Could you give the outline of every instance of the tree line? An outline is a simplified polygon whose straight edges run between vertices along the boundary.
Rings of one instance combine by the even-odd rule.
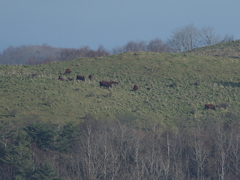
[[[227,34],[223,37],[216,33],[213,27],[210,26],[199,29],[192,24],[183,27],[175,29],[170,37],[165,42],[159,38],[152,39],[148,42],[144,41],[129,41],[124,45],[115,47],[111,50],[106,50],[103,45],[100,45],[97,50],[93,50],[86,46],[82,47],[78,49],[74,48],[54,48],[44,44],[41,46],[36,45],[34,46],[24,46],[15,47],[11,46],[4,50],[3,53],[0,53],[0,64],[29,64],[27,65],[47,63],[53,61],[59,61],[70,60],[78,58],[87,57],[97,57],[104,56],[112,54],[116,54],[130,52],[142,51],[155,52],[164,52],[168,53],[175,52],[180,52],[185,51],[204,46],[206,46],[222,42],[226,42],[233,41],[234,39],[233,35],[229,35]]]
[[[193,24],[191,24],[184,27],[180,28],[179,28],[173,31],[171,37],[168,39],[167,44],[178,52],[186,51],[191,50],[195,48],[216,44],[222,42],[226,42],[233,41],[235,36],[226,34],[223,38],[218,34],[215,32],[214,28],[210,26],[201,28],[201,29],[196,28]]]
[[[20,179],[33,180],[58,180],[62,179],[69,180],[92,180],[97,179],[101,180],[118,179],[134,180],[153,179],[173,180],[216,179],[240,179],[240,134],[239,117],[230,114],[225,117],[214,117],[210,113],[208,117],[197,119],[180,119],[176,120],[174,125],[168,126],[155,122],[150,122],[146,125],[138,127],[132,118],[124,117],[114,121],[103,121],[95,120],[91,115],[85,116],[83,122],[76,124],[69,122],[64,125],[58,124],[51,124],[42,122],[28,123],[21,127],[15,126],[8,121],[1,121],[0,126],[0,180]]]
[[[4,50],[2,54],[0,54],[0,64],[7,64],[11,65],[15,64],[20,65],[33,65],[47,63],[55,61],[59,61],[70,60],[78,58],[87,57],[97,57],[109,55],[109,52],[102,47],[104,46],[98,46],[100,47],[96,50],[92,50],[87,46],[77,49],[73,48],[54,48],[45,44],[41,46],[38,45],[34,46],[24,46],[15,47],[11,46]]]

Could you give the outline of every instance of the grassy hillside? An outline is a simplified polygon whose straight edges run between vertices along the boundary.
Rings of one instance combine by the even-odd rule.
[[[221,43],[209,46],[201,47],[202,48],[197,48],[187,52],[183,52],[192,54],[208,56],[222,57],[237,58],[239,59],[240,57],[240,40],[236,40],[234,41]]]
[[[23,123],[29,121],[35,121],[39,120],[47,122],[49,121],[58,123],[62,123],[70,121],[82,121],[87,118],[112,120],[117,118],[137,122],[141,125],[150,121],[156,121],[171,124],[184,118],[190,122],[195,117],[205,117],[210,114],[221,117],[230,116],[236,116],[240,106],[240,78],[239,71],[240,63],[239,59],[234,59],[222,57],[211,57],[188,54],[137,52],[139,53],[129,53],[96,58],[85,58],[39,65],[19,66],[14,65],[0,66],[0,97],[0,120],[5,119]],[[66,68],[72,69],[72,74],[63,77],[71,77],[75,79],[76,75],[83,75],[86,77],[91,74],[93,75],[93,80],[79,81],[59,81],[58,76],[64,73]],[[100,88],[98,82],[102,80],[111,81],[118,81],[119,85],[113,85],[113,89]],[[205,104],[221,105],[215,111],[209,110],[203,110]],[[131,91],[134,84],[139,85],[139,90],[135,92]]]

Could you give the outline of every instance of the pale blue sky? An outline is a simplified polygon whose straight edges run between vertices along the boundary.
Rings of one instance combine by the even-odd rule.
[[[200,28],[207,26],[211,26],[215,29],[216,33],[224,36],[225,34],[234,35],[234,39],[240,39],[240,24],[239,20],[240,14],[240,0],[140,0],[67,0],[0,0],[0,53],[9,46],[30,45],[41,45],[45,43],[51,46],[56,47],[79,48],[86,45],[93,49],[97,49],[99,45],[103,45],[108,51],[115,47],[124,45],[131,40],[136,41],[140,40],[149,41],[155,38],[159,38],[165,40],[170,37],[173,30],[180,28],[193,23],[195,27]]]

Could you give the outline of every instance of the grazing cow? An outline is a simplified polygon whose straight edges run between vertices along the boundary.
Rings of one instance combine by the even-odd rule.
[[[75,79],[71,78],[68,77],[69,82],[70,81],[73,81]]]
[[[118,84],[118,82],[109,81],[111,82],[105,81],[100,81],[100,89],[103,85],[103,87],[107,87],[109,90],[109,87],[112,87],[112,84]]]
[[[91,75],[90,74],[88,78],[91,80],[92,80],[93,76]]]
[[[61,81],[64,81],[65,79],[60,76],[59,77],[58,79]]]
[[[132,90],[133,91],[134,91],[138,90],[138,86],[136,85],[135,84]]]
[[[108,87],[106,88],[112,87],[112,82],[102,81],[100,81],[100,89],[103,85],[103,87]]]
[[[214,105],[210,104],[205,104],[205,108],[203,109],[209,109],[216,110]]]
[[[66,69],[64,75],[69,74],[72,72],[71,69]]]
[[[83,76],[77,75],[76,80],[80,80],[85,81],[85,77]]]

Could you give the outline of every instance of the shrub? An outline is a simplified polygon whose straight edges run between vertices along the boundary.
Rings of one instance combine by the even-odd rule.
[[[11,116],[16,117],[16,116],[18,112],[18,110],[17,109],[13,109],[10,113]]]
[[[231,112],[227,112],[226,115],[227,118],[233,119],[237,117],[236,114],[235,114]]]
[[[96,95],[92,92],[88,94],[87,93],[86,97],[94,97]]]
[[[219,103],[218,107],[221,108],[225,109],[229,107],[229,104],[226,102],[221,102],[223,103]]]
[[[192,84],[197,86],[201,84],[201,82],[199,81],[197,81]]]
[[[112,92],[108,92],[110,93],[106,93],[105,97],[112,97]]]
[[[196,107],[192,107],[190,111],[191,114],[196,114],[197,110],[197,108]]]
[[[169,86],[171,87],[178,87],[180,85],[176,82],[172,82],[174,83]]]

